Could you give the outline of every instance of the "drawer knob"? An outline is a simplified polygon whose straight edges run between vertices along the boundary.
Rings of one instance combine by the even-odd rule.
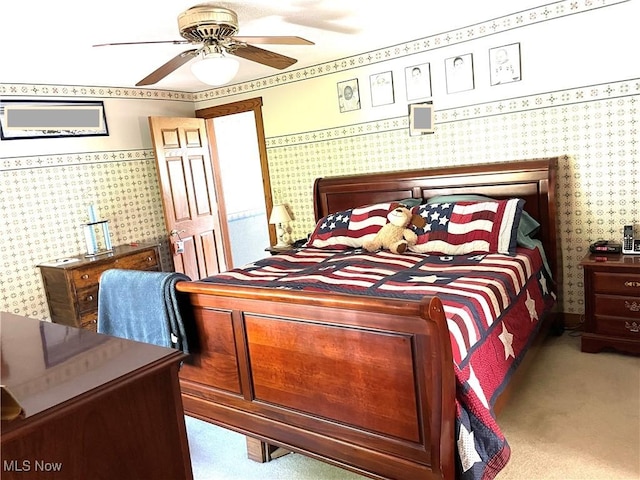
[[[146,258],[147,262],[150,262],[154,259],[150,256]]]
[[[635,322],[629,323],[630,322],[625,322],[625,328],[634,333],[640,333],[640,323],[633,321]]]
[[[640,287],[640,282],[636,281],[627,281],[623,284],[627,287]]]
[[[84,280],[88,279],[89,277],[89,275],[88,274],[84,274],[80,277]]]
[[[92,301],[94,300],[94,296],[92,295],[88,295],[86,298],[87,301]]]
[[[636,302],[635,301],[631,302],[625,300],[625,307],[631,311],[634,312],[640,312],[640,303]]]

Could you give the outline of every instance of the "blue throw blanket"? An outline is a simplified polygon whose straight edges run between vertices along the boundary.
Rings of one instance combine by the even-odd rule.
[[[110,269],[101,274],[99,285],[98,302],[98,332],[110,335],[182,350],[183,352],[188,353],[187,333],[182,319],[179,295],[175,288],[176,282],[191,279],[184,274],[172,272],[155,272],[117,269]]]

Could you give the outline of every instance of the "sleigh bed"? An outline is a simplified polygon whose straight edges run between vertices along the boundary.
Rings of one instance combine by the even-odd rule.
[[[346,212],[355,217],[355,207],[413,202],[424,216],[466,200],[442,195],[482,195],[501,203],[514,198],[524,200],[524,211],[540,225],[529,234],[534,246],[517,244],[508,254],[474,252],[456,255],[408,251],[402,255],[383,252],[370,254],[360,248],[328,243],[319,223],[308,245],[201,281],[178,283],[178,290],[187,293],[197,332],[198,346],[180,373],[183,404],[187,414],[280,447],[313,457],[373,478],[418,479],[493,478],[508,461],[510,449],[497,424],[495,416],[522,377],[523,363],[529,363],[553,321],[554,286],[560,280],[556,249],[555,183],[556,158],[481,165],[321,178],[314,185],[315,220],[327,220],[333,212]],[[489,316],[474,326],[472,318],[481,310]],[[455,289],[465,293],[458,299]]]

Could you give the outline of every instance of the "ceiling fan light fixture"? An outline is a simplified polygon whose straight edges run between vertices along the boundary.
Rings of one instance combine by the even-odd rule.
[[[234,58],[226,56],[221,53],[212,52],[207,54],[200,60],[192,63],[191,68],[192,72],[197,79],[203,83],[213,86],[220,86],[228,83],[233,80],[239,69],[239,61]]]

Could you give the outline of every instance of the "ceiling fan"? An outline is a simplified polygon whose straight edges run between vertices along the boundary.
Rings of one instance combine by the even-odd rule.
[[[200,80],[211,85],[221,85],[230,81],[236,75],[239,65],[237,60],[225,55],[226,53],[278,69],[285,69],[297,62],[296,59],[251,45],[254,44],[314,45],[311,41],[295,36],[234,36],[239,31],[237,14],[232,10],[209,3],[203,3],[187,9],[178,16],[179,33],[185,40],[110,43],[94,45],[94,47],[116,45],[169,43],[176,44],[193,44],[199,47],[182,52],[139,81],[135,86],[143,86],[155,84],[180,67],[201,54],[203,58],[192,65],[192,72]]]

